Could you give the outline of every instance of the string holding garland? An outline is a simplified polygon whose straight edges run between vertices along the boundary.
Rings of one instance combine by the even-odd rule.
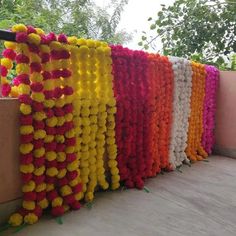
[[[79,39],[74,36],[68,37],[63,34],[57,35],[53,33],[45,34],[42,29],[19,24],[12,27],[11,31],[14,32],[15,42],[6,41],[1,60],[1,91],[3,96],[18,98],[20,114],[19,122],[20,136],[19,154],[23,196],[22,207],[10,217],[9,224],[16,227],[37,222],[47,208],[51,213],[61,225],[60,217],[67,211],[81,209],[80,201],[87,201],[87,207],[91,208],[97,189],[102,189],[135,188],[142,189],[146,192],[151,192],[144,185],[147,178],[173,170],[181,171],[180,167],[185,164],[206,159],[212,150],[214,141],[214,118],[216,107],[216,94],[220,72],[215,67],[192,62],[185,59],[169,57],[128,49],[119,45],[111,46],[106,43],[90,39]],[[12,81],[8,79],[14,67],[17,75]]]

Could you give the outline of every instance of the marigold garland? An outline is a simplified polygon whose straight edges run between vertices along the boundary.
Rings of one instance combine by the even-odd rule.
[[[77,194],[77,199],[81,199],[84,198],[87,202],[94,200],[94,192],[98,184],[104,189],[108,188],[109,184],[106,178],[104,164],[104,155],[106,150],[105,146],[107,142],[107,150],[108,158],[112,160],[107,162],[110,168],[112,183],[112,189],[115,189],[119,187],[119,172],[116,161],[116,146],[114,136],[114,120],[113,116],[116,111],[116,104],[113,97],[111,68],[110,49],[106,44],[101,42],[90,40],[70,38],[69,40],[73,44],[71,54],[74,59],[71,64],[71,68],[74,72],[77,78],[74,77],[74,88],[76,91],[76,98],[73,103],[75,109],[74,116],[74,121],[77,139],[77,155],[80,160],[79,164],[79,168],[81,175],[82,187],[83,193]],[[107,119],[109,123],[107,129]]]
[[[111,54],[111,49],[108,45],[104,45],[103,49],[104,55],[104,79],[108,83],[103,85],[107,88],[106,93],[106,109],[107,113],[106,126],[107,127],[105,135],[106,135],[106,151],[108,159],[108,165],[110,170],[111,176],[111,189],[114,190],[120,187],[120,178],[118,166],[118,163],[116,159],[117,155],[117,146],[115,138],[115,115],[117,111],[116,105],[116,101],[114,96],[113,87],[112,63]]]
[[[21,102],[20,109],[22,113],[20,132],[22,136],[20,148],[23,163],[20,168],[23,180],[25,184],[22,189],[24,193],[23,209],[12,216],[9,221],[13,225],[18,225],[24,222],[30,224],[35,223],[42,214],[42,209],[46,209],[50,201],[52,210],[52,215],[57,216],[62,214],[71,207],[73,209],[79,209],[80,205],[74,196],[81,191],[81,187],[78,170],[78,161],[75,154],[75,132],[73,126],[73,109],[72,105],[73,97],[73,90],[70,85],[71,72],[67,69],[70,63],[70,54],[66,47],[67,47],[65,35],[58,35],[58,43],[56,36],[52,33],[47,36],[39,29],[21,25],[13,27],[18,32],[16,36],[18,42],[20,54],[16,58],[16,69],[18,76],[14,79],[14,83],[18,88],[21,95],[19,98]],[[56,191],[59,185],[60,191]]]
[[[201,141],[203,130],[203,108],[205,92],[205,76],[206,74],[204,65],[198,63],[192,62],[192,67],[193,73],[192,80],[192,84],[191,107],[191,113],[189,119],[188,137],[188,141],[186,151],[188,158],[192,161],[202,160],[207,157],[207,153],[205,151],[202,146]]]
[[[43,209],[46,209],[50,204],[52,207],[51,213],[54,214],[56,208],[62,209],[62,200],[59,195],[56,189],[56,177],[58,173],[57,166],[57,153],[55,152],[57,144],[55,139],[56,129],[56,119],[54,116],[54,108],[55,104],[54,95],[55,84],[51,74],[53,67],[53,60],[51,60],[51,50],[49,46],[50,40],[50,35],[48,38],[48,44],[41,45],[39,47],[42,64],[42,76],[44,89],[43,91],[45,98],[43,102],[44,110],[39,113],[42,118],[44,117],[44,122],[45,126],[44,128],[46,132],[44,138],[42,137],[44,142],[45,154],[45,177],[46,189],[41,194],[39,199],[39,203]],[[44,35],[42,35],[41,38],[46,39]],[[35,117],[36,119],[40,119],[40,117]],[[38,80],[41,76],[39,74]]]
[[[3,58],[0,60],[1,64],[0,66],[1,78],[1,92],[4,97],[10,96],[14,96],[14,97],[18,95],[16,91],[16,87],[11,87],[11,86],[8,81],[7,78],[8,75],[10,70],[12,69],[14,64],[13,63],[16,58],[16,54],[15,49],[16,51],[17,44],[13,43],[5,43],[5,46],[6,48],[2,53]]]
[[[74,91],[74,98],[72,102],[73,108],[73,120],[75,131],[75,147],[76,159],[79,161],[78,166],[79,167],[80,163],[81,157],[81,140],[80,135],[82,131],[81,128],[81,120],[80,116],[81,108],[81,102],[78,97],[79,81],[78,83],[79,73],[78,57],[78,53],[79,49],[77,46],[77,38],[75,37],[68,37],[69,46],[71,61],[69,67],[72,73],[72,76],[71,85]],[[75,194],[76,201],[77,200],[81,200],[84,196],[83,191],[81,191]],[[82,185],[82,181],[80,177],[80,172],[79,168],[78,169],[73,173],[77,176],[78,180],[81,184],[81,188],[83,187]]]
[[[206,65],[205,67],[207,75],[206,74],[205,94],[204,107],[203,120],[204,132],[202,136],[202,145],[208,154],[211,154],[214,143],[214,131],[213,133],[214,128],[214,124],[216,108],[216,95],[218,84],[219,76],[219,72],[215,67]]]
[[[124,181],[127,187],[134,187],[135,178],[135,174],[133,170],[135,169],[136,165],[135,155],[136,151],[136,142],[135,144],[137,133],[136,126],[137,116],[137,112],[135,107],[136,103],[135,98],[136,89],[135,88],[135,83],[131,81],[134,79],[134,70],[133,53],[132,51],[121,46],[112,46],[113,74],[115,79],[114,84],[115,95],[117,102],[116,127],[116,137],[118,148],[118,154],[117,159],[120,172],[121,181]]]
[[[172,124],[172,128],[171,141],[169,149],[170,153],[170,161],[173,168],[180,166],[184,162],[190,162],[185,153],[187,137],[188,125],[188,120],[190,113],[190,101],[192,78],[192,69],[190,63],[186,59],[170,57],[169,60],[171,61],[174,74],[174,86],[173,105]]]
[[[64,108],[66,101],[64,94],[64,82],[62,73],[62,60],[64,59],[62,53],[64,47],[57,40],[56,36],[52,33],[47,36],[50,40],[49,44],[50,52],[49,56],[51,60],[49,65],[45,64],[45,69],[49,69],[50,78],[45,82],[52,85],[51,93],[48,91],[48,104],[47,115],[46,122],[47,134],[49,138],[47,145],[47,147],[54,146],[54,149],[50,150],[49,151],[46,156],[47,160],[46,164],[48,168],[46,172],[47,178],[48,189],[47,190],[47,197],[51,203],[52,208],[51,213],[52,215],[57,216],[62,215],[65,209],[62,204],[69,205],[65,199],[71,195],[71,190],[68,185],[67,172],[67,160],[65,140],[65,133],[67,132],[65,124],[66,123],[65,116]],[[50,89],[50,86],[47,87]],[[58,188],[56,187],[58,184]]]
[[[147,177],[155,176],[162,168],[166,169],[170,169],[168,158],[168,150],[171,120],[172,82],[172,71],[167,58],[156,55],[149,56],[143,52],[126,49],[119,46],[112,46],[113,72],[115,79],[114,88],[117,101],[116,130],[116,137],[118,145],[118,162],[122,181],[124,181],[127,187],[132,187],[143,188],[144,184],[143,180]],[[164,140],[158,146],[158,139],[161,137]],[[158,92],[161,87],[167,90],[162,93]],[[157,112],[164,110],[162,117]],[[158,101],[168,102],[162,105]],[[153,62],[153,66],[150,66],[151,62]],[[161,73],[157,70],[158,66]],[[162,64],[165,65],[163,70]],[[163,99],[159,98],[163,95]]]
[[[147,130],[149,134],[149,141],[148,143],[150,151],[149,150],[149,155],[152,155],[152,163],[149,163],[147,172],[147,176],[150,177],[156,176],[161,170],[161,168],[159,148],[160,142],[159,144],[160,131],[159,126],[160,128],[160,116],[161,102],[160,98],[161,92],[161,87],[160,62],[161,60],[160,55],[156,54],[150,54],[149,57],[149,75],[151,80],[149,90],[149,94],[152,99],[149,104],[150,114],[149,113],[151,123],[149,129]]]
[[[40,96],[37,96],[39,92],[35,92],[36,87],[41,88],[37,90],[40,91],[43,85],[35,86],[31,83],[31,73],[35,72],[37,65],[40,69],[40,58],[36,56],[32,59],[31,54],[32,52],[26,43],[30,39],[36,36],[33,33],[29,32],[28,28],[23,25],[19,25],[12,28],[17,32],[16,38],[19,43],[17,48],[18,54],[16,59],[17,63],[16,68],[17,77],[14,79],[13,83],[19,87],[19,94],[21,116],[20,118],[21,128],[20,126],[21,142],[20,147],[21,159],[20,170],[22,174],[22,179],[24,184],[22,188],[23,198],[22,209],[10,217],[9,223],[13,225],[20,225],[24,221],[25,223],[32,224],[36,222],[42,213],[42,208],[37,203],[37,192],[44,188],[43,182],[43,178],[37,177],[42,175],[45,169],[43,167],[42,171],[37,171],[38,158],[44,155],[44,150],[41,142],[38,142],[37,127],[34,122],[33,113],[35,109],[39,107],[42,108],[40,101],[38,101]],[[16,222],[17,218],[19,222]]]
[[[161,101],[159,113],[160,111],[159,122],[159,131],[160,133],[158,143],[159,141],[159,146],[160,164],[161,168],[166,170],[170,170],[171,168],[169,161],[169,154],[170,136],[172,120],[172,112],[173,90],[173,77],[174,79],[173,73],[172,66],[170,62],[167,57],[161,57],[160,60],[160,90],[161,88],[160,95],[160,103]]]
[[[219,73],[216,68],[178,58],[169,58],[159,55],[130,50],[121,46],[110,46],[106,43],[89,39],[80,39],[52,33],[46,35],[41,29],[20,24],[12,27],[12,31],[16,33],[16,43],[6,42],[1,61],[1,95],[19,98],[20,105],[20,168],[23,184],[22,188],[23,196],[22,207],[10,217],[9,223],[15,227],[24,223],[33,224],[41,217],[43,210],[50,207],[52,216],[59,216],[69,209],[80,209],[80,199],[90,203],[94,198],[94,193],[98,186],[105,190],[110,186],[113,191],[123,183],[129,188],[135,187],[142,190],[146,178],[155,176],[163,170],[171,170],[179,166],[184,162],[201,160],[211,153],[214,141],[213,131],[217,84]],[[17,73],[11,84],[8,80],[13,67]]]
[[[147,155],[148,150],[148,146],[149,122],[150,118],[148,110],[149,101],[148,96],[149,77],[147,75],[147,69],[148,61],[147,54],[141,51],[134,51],[133,57],[134,63],[136,69],[134,72],[134,77],[132,77],[136,86],[136,94],[132,95],[135,97],[134,102],[134,107],[136,106],[137,117],[136,130],[137,128],[136,145],[136,154],[132,157],[137,159],[136,164],[137,172],[135,177],[134,175],[135,182],[135,186],[141,190],[144,186],[144,178],[146,177],[147,161],[151,160],[152,156]]]
[[[89,146],[89,160],[88,158],[90,172],[89,175],[89,181],[87,186],[87,192],[85,196],[85,200],[88,202],[93,200],[94,198],[94,192],[96,187],[98,183],[97,172],[97,155],[96,144],[97,146],[96,137],[96,133],[98,129],[98,125],[97,123],[98,119],[97,115],[98,109],[98,101],[96,89],[96,56],[97,52],[96,50],[96,46],[98,46],[98,42],[96,42],[92,40],[87,40],[87,45],[89,49],[88,52],[88,56],[89,60],[87,61],[88,71],[87,69],[88,75],[87,73],[88,78],[87,80],[88,82],[88,86],[90,102],[89,113],[90,125],[89,130],[90,140],[88,144]]]
[[[97,182],[100,186],[104,190],[108,188],[108,183],[106,179],[104,162],[105,148],[105,142],[106,144],[105,137],[106,139],[105,134],[107,128],[106,125],[107,114],[106,107],[106,90],[108,89],[106,86],[107,81],[106,81],[104,76],[105,72],[105,67],[104,69],[105,64],[103,60],[104,59],[103,46],[102,44],[98,43],[97,44],[96,53],[95,62],[96,60],[95,67],[95,72],[97,77],[96,79],[97,87],[95,91],[96,91],[97,102],[94,103],[92,107],[94,112],[95,111],[97,110],[97,118],[96,122],[94,122],[96,128],[95,129],[95,133],[96,147],[97,157],[96,168]]]
[[[128,85],[129,81],[128,65],[129,58],[130,58],[128,49],[125,49],[120,46],[111,46],[112,52],[112,62],[113,60],[112,68],[112,72],[114,76],[114,93],[116,100],[117,108],[117,112],[115,118],[115,136],[117,144],[118,149],[118,153],[117,158],[121,181],[125,181],[129,179],[130,173],[127,163],[129,157],[131,153],[131,147],[130,143],[132,142],[132,138],[130,134],[132,131],[132,127],[129,127],[130,118],[131,114],[131,110],[129,110],[129,102],[127,94],[128,89],[124,90],[124,84]],[[125,134],[125,142],[122,140]]]
[[[32,27],[27,27],[27,35],[28,33],[27,45],[29,50],[30,70],[30,84],[32,104],[33,123],[34,131],[33,143],[34,147],[33,152],[33,164],[35,168],[33,175],[33,179],[35,183],[35,192],[36,198],[35,205],[40,209],[41,213],[40,215],[35,215],[35,217],[32,215],[29,216],[28,222],[25,219],[25,222],[30,224],[35,223],[41,215],[42,211],[45,207],[42,202],[46,201],[45,190],[46,190],[45,175],[45,149],[43,140],[46,135],[45,128],[44,119],[38,119],[33,115],[37,112],[43,112],[44,108],[44,103],[45,97],[43,91],[43,78],[40,76],[42,71],[42,61],[40,55],[40,51],[39,46],[41,38],[38,34],[37,30]],[[36,82],[34,78],[39,76],[40,80],[39,78]],[[24,208],[24,201],[23,206]],[[33,214],[33,212],[30,213]]]

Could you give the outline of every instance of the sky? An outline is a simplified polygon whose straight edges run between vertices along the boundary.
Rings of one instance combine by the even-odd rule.
[[[151,23],[146,20],[150,17],[154,17],[154,19],[157,15],[157,13],[161,8],[161,4],[165,4],[168,5],[172,4],[175,0],[129,0],[129,2],[125,7],[123,13],[122,11],[121,20],[119,25],[119,29],[125,29],[126,32],[133,33],[133,40],[127,44],[124,46],[126,46],[132,49],[140,49],[140,46],[138,46],[138,42],[140,41],[142,35],[142,31],[146,31],[148,34],[150,24]],[[109,2],[111,1],[108,0],[95,0],[96,3],[100,6],[104,6]]]

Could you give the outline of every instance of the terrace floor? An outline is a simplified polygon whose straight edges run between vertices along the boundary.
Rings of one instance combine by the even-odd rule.
[[[99,236],[203,236],[236,236],[236,160],[228,158],[216,156],[209,157],[209,162],[200,162],[195,164],[191,167],[185,166],[181,169],[182,173],[178,171],[167,173],[146,181],[146,187],[151,191],[148,193],[142,190],[119,190],[115,192],[97,193],[92,209],[83,208],[79,211],[75,212],[70,212],[62,217],[63,224],[60,225],[53,219],[46,217],[42,219],[35,225],[26,227],[15,235],[22,236],[90,236],[94,235]],[[12,231],[8,231],[1,235],[11,235]]]

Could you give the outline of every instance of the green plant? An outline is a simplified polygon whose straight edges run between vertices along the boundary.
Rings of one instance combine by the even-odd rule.
[[[92,38],[106,41],[110,43],[123,43],[131,40],[132,35],[123,30],[119,31],[117,28],[124,7],[128,2],[128,0],[111,0],[107,6],[103,8],[97,6],[93,0],[36,0],[0,0],[0,29],[7,29],[17,23],[23,23],[27,25],[31,25],[42,28],[46,32],[64,33],[68,35],[75,35],[78,37]]]

